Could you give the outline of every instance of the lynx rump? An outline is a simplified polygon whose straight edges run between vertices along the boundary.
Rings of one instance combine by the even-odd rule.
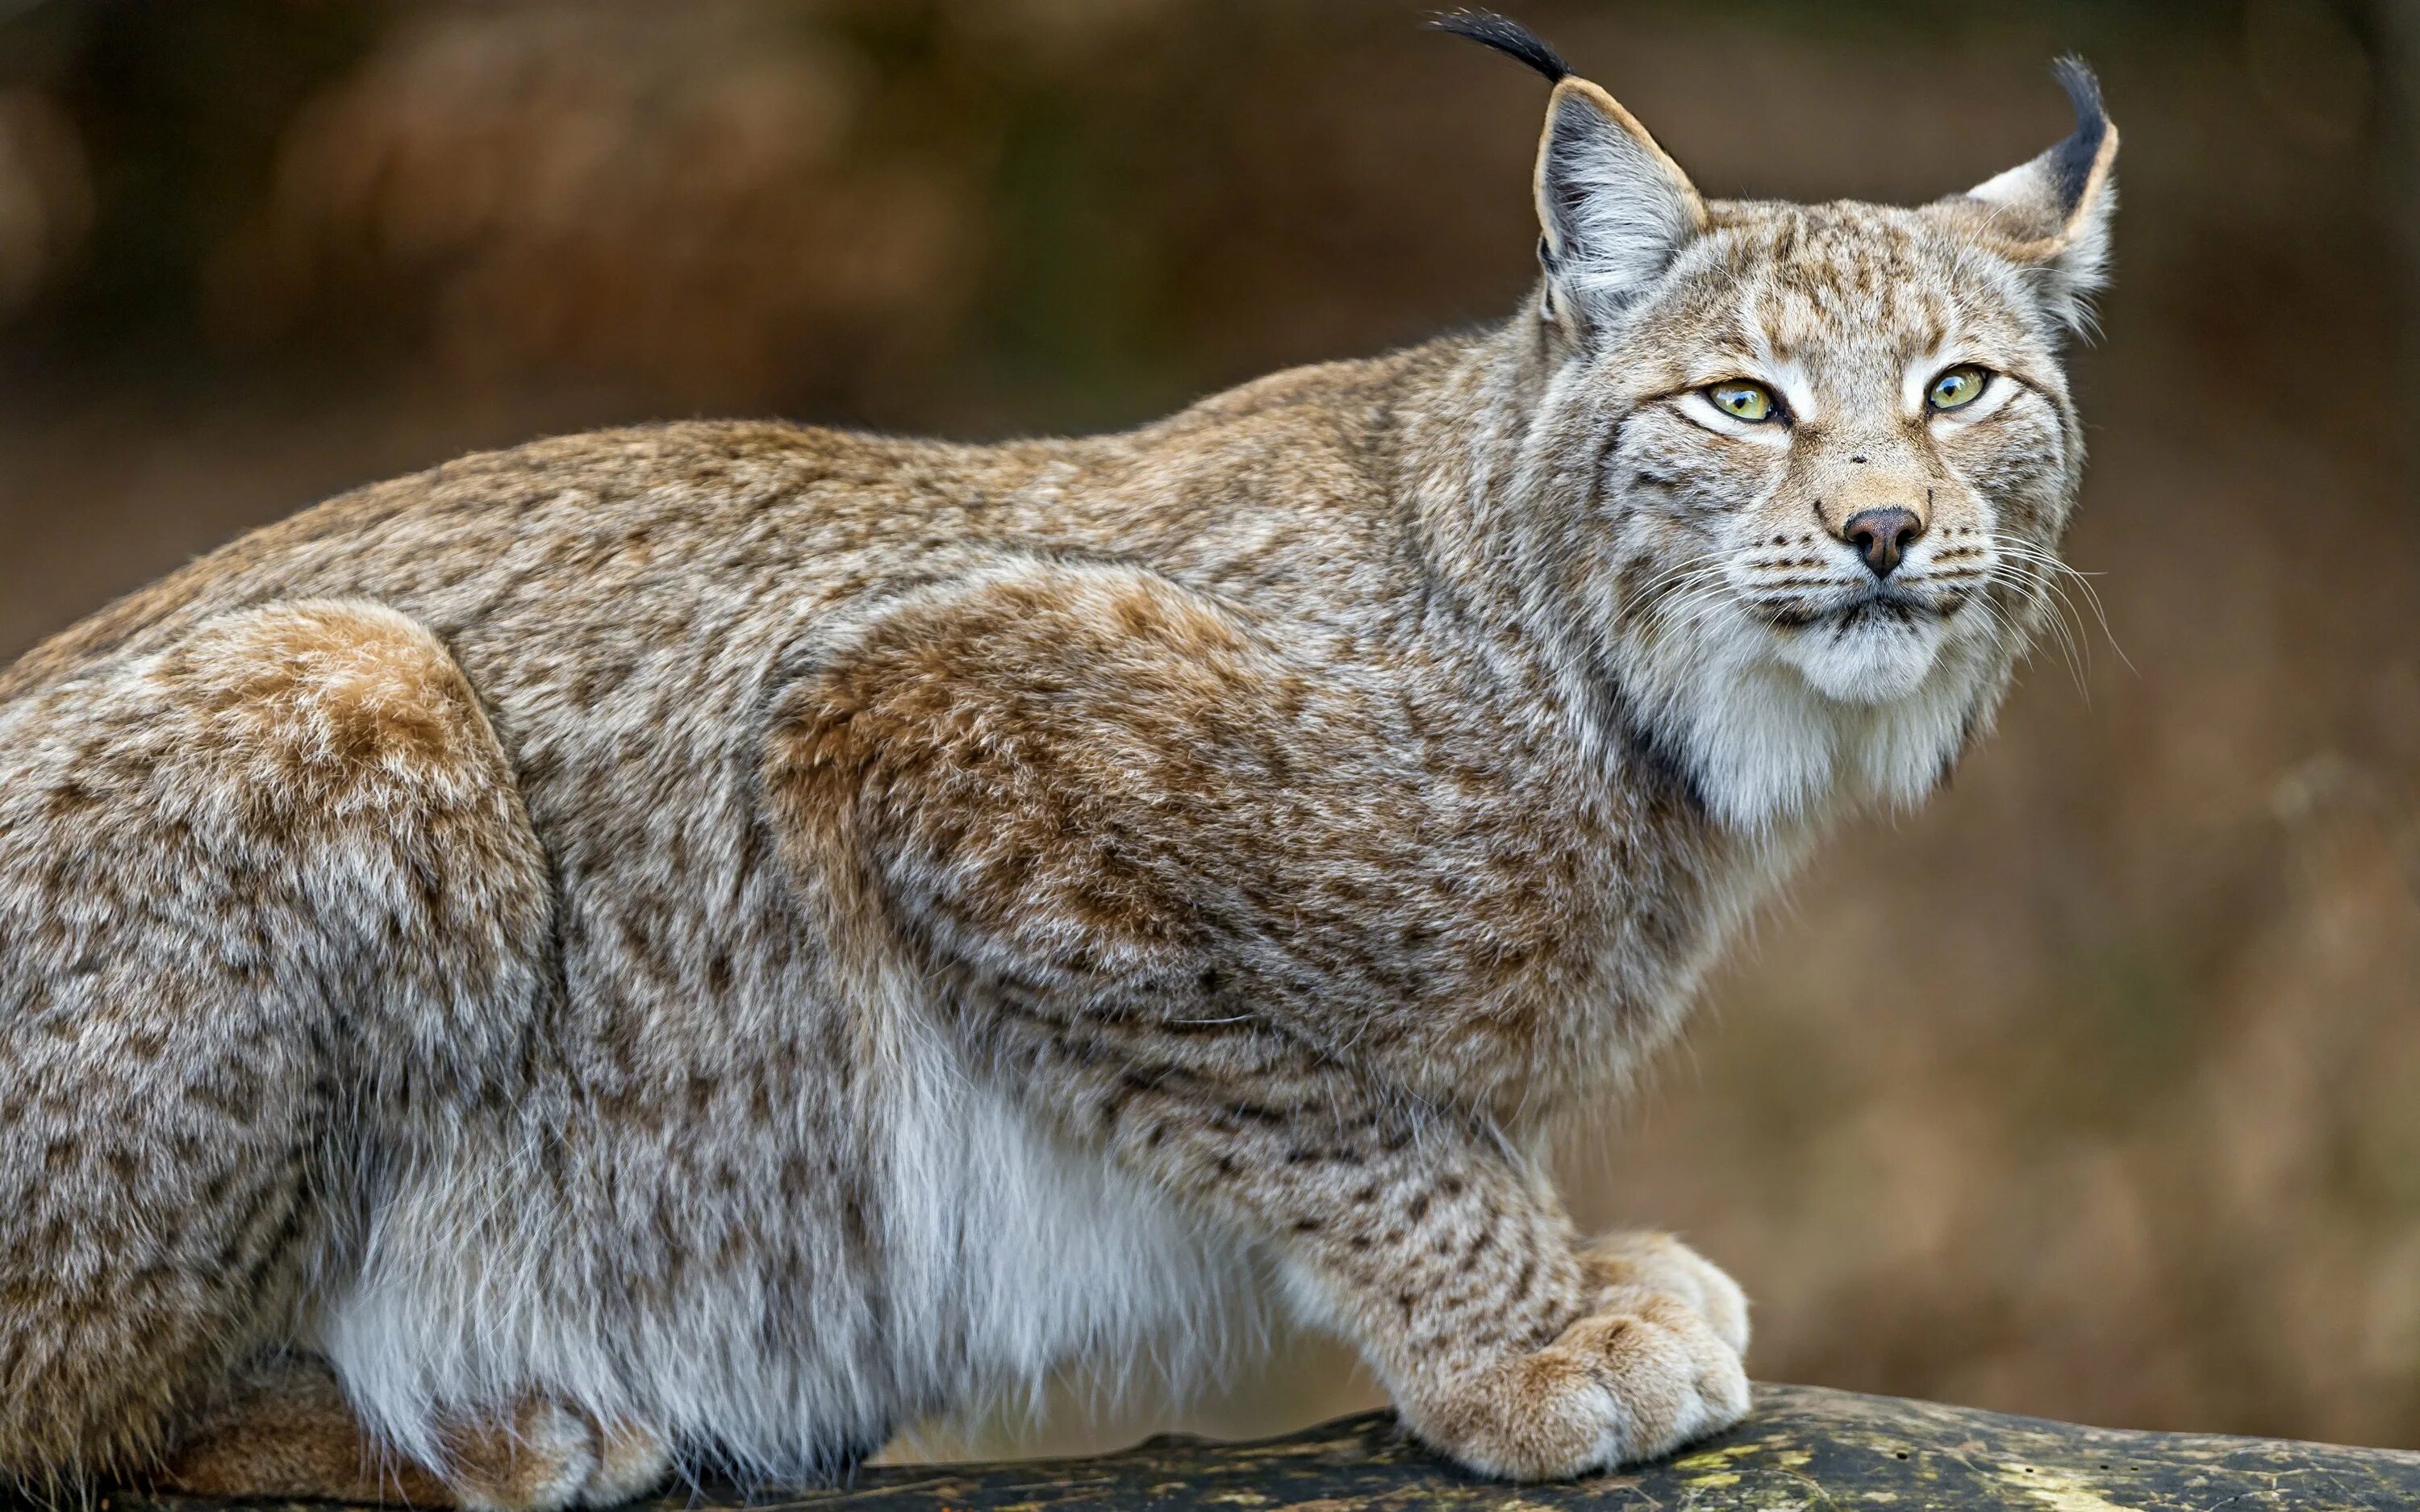
[[[1485,1473],[1557,1478],[1663,1453],[1745,1411],[1745,1305],[1723,1273],[1666,1235],[1576,1236],[1544,1174],[1543,1136],[1670,1033],[1730,928],[1837,816],[1920,799],[1980,733],[2039,626],[2084,456],[2060,357],[2103,268],[2116,139],[2088,74],[2066,64],[2076,135],[1968,193],[1920,208],[1706,201],[1624,108],[1507,22],[1450,21],[1555,79],[1537,165],[1542,279],[1505,323],[1383,357],[1275,375],[1128,435],[970,448],[754,423],[680,424],[551,440],[361,490],[241,540],[42,645],[0,677],[0,1468],[29,1483],[146,1473],[184,1488],[541,1508],[628,1499],[682,1462],[798,1476],[844,1468],[912,1419],[1023,1386],[1065,1363],[1209,1337],[1254,1295],[1355,1342],[1419,1435]]]

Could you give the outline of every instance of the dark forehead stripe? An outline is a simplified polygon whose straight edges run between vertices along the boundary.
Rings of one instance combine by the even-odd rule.
[[[1726,206],[1728,288],[1751,291],[1745,303],[1711,293],[1700,313],[1722,334],[1715,338],[1727,352],[1763,347],[1784,361],[1806,357],[1808,339],[1824,345],[1852,337],[1911,356],[1940,345],[1964,307],[1961,245],[1915,215],[1886,207],[1840,204],[1811,206],[1764,203]],[[1964,322],[1991,321],[1987,301],[1965,314]]]
[[[1913,282],[1922,249],[1907,226],[1871,206],[1777,206],[1763,224],[1754,227],[1744,249],[1749,265],[1771,274],[1775,290],[1828,306],[1846,301],[1858,305]]]

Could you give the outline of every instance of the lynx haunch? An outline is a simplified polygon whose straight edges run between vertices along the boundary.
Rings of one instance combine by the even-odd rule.
[[[628,1500],[684,1463],[796,1477],[837,1472],[917,1418],[1022,1388],[1062,1365],[1207,1337],[1254,1297],[1353,1342],[1421,1438],[1483,1473],[1556,1478],[1661,1454],[1744,1413],[1745,1304],[1728,1277],[1667,1235],[1576,1236],[1543,1171],[1544,1134],[1669,1034],[1730,928],[1835,817],[1922,798],[1984,727],[2038,628],[2084,458],[2060,355],[2103,270],[2117,137],[2082,67],[2061,66],[2079,128],[2040,158],[1924,208],[1709,201],[1620,104],[1509,22],[1449,21],[1554,79],[1535,175],[1543,274],[1525,306],[1492,330],[1262,379],[1127,435],[971,448],[757,423],[681,424],[548,440],[360,490],[247,537],[57,637],[0,675],[0,1471],[37,1485],[130,1474],[188,1489],[535,1508]]]

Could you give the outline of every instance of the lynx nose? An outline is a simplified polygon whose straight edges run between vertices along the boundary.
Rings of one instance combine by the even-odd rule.
[[[1852,517],[1842,529],[1842,537],[1856,548],[1876,578],[1887,578],[1900,564],[1907,548],[1923,533],[1924,524],[1915,512],[1900,506],[1865,510]]]

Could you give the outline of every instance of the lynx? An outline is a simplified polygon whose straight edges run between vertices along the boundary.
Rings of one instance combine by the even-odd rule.
[[[1535,172],[1542,271],[1530,299],[1493,329],[1258,380],[1127,435],[974,447],[757,423],[682,424],[550,440],[359,490],[246,537],[54,638],[0,674],[0,1469],[37,1487],[131,1476],[178,1489],[526,1509],[627,1501],[683,1467],[805,1478],[843,1471],[913,1420],[1017,1390],[1066,1365],[1207,1339],[1255,1301],[1352,1341],[1421,1440],[1489,1476],[1559,1478],[1657,1456],[1742,1417],[1748,1321],[1739,1288],[1669,1235],[1577,1236],[1544,1174],[1548,1132],[1606,1098],[1675,1026],[1732,927],[1843,815],[1920,800],[1980,734],[2038,629],[2084,456],[2061,358],[2104,270],[2117,136],[2081,64],[2059,67],[2080,123],[2071,139],[1966,193],[1916,208],[1706,200],[1625,108],[1512,23],[1473,14],[1445,22],[1553,80]]]

